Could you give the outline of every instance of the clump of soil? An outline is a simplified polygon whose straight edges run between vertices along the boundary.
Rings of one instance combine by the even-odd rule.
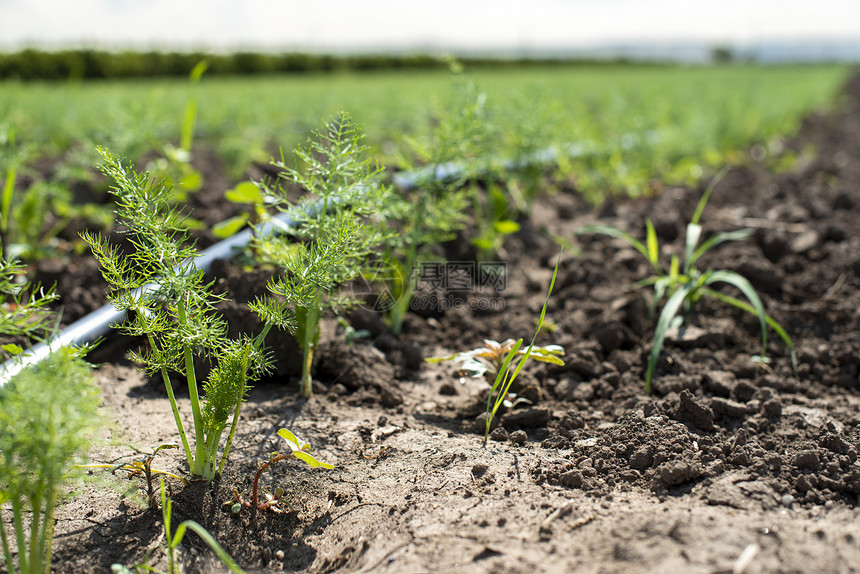
[[[564,253],[548,314],[553,328],[542,331],[537,343],[564,345],[565,367],[532,363],[523,373],[530,404],[503,414],[485,449],[477,432],[486,382],[458,379],[455,365],[423,363],[421,358],[480,346],[483,339],[531,338],[559,249],[549,236],[568,237],[585,223],[602,222],[642,236],[644,218],[651,218],[667,250],[682,251],[684,229],[707,182],[695,189],[672,187],[653,198],[611,202],[594,210],[579,198],[574,181],[536,205],[533,220],[506,244],[506,286],[500,293],[473,292],[445,311],[409,315],[402,335],[394,338],[368,309],[358,309],[351,317],[354,327],[370,329],[371,337],[347,342],[334,323],[328,325],[317,359],[318,393],[308,401],[297,398],[297,349],[285,333],[272,336],[278,373],[251,391],[225,475],[211,485],[173,483],[174,523],[190,518],[204,525],[247,571],[500,572],[850,572],[860,563],[858,516],[860,429],[860,263],[860,76],[846,85],[844,103],[836,114],[810,116],[785,147],[798,151],[813,143],[818,153],[787,172],[774,173],[760,152],[744,166],[732,168],[717,185],[701,221],[707,233],[748,227],[754,230],[751,241],[720,245],[700,266],[734,270],[751,279],[771,315],[785,327],[799,350],[796,374],[778,337],[768,340],[769,366],[752,361],[760,346],[757,319],[718,302],[702,300],[688,329],[667,339],[651,395],[643,393],[643,376],[652,337],[647,295],[631,287],[650,272],[646,261],[619,241],[601,236],[579,236],[580,254]],[[112,563],[165,565],[160,514],[103,488],[90,487],[59,511],[54,567],[57,572],[105,572]],[[97,373],[123,438],[141,447],[175,440],[175,429],[164,392],[116,355]],[[284,487],[291,507],[283,514],[229,510],[234,488],[247,493],[257,463],[284,446],[275,432],[284,426],[311,443],[318,458],[336,464],[335,470],[310,469],[287,460],[263,475],[266,488]],[[227,262],[214,271],[219,289],[246,297],[265,280]],[[213,554],[191,533],[179,553],[188,572],[220,571]],[[161,468],[182,469],[178,452],[158,455]],[[126,452],[114,447],[97,453],[109,462]],[[486,297],[500,297],[504,305],[475,304]]]

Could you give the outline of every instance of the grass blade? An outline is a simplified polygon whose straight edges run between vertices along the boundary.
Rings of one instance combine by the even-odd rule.
[[[718,233],[710,237],[701,244],[689,257],[688,267],[692,267],[701,256],[712,248],[721,243],[731,241],[743,240],[749,237],[752,232],[748,229],[742,229],[733,231]]]
[[[174,539],[176,546],[178,546],[185,534],[186,528],[190,529],[196,533],[209,547],[216,555],[223,564],[232,572],[236,574],[244,574],[244,572],[226,551],[205,528],[195,521],[187,520],[180,524],[176,531]]]
[[[689,284],[677,289],[668,300],[662,310],[656,326],[646,374],[645,390],[646,394],[650,394],[651,390],[651,384],[656,366],[668,328],[673,319],[678,313],[691,288]]]
[[[796,353],[791,339],[783,327],[778,322],[768,315],[765,315],[765,321],[774,331],[784,343],[788,349],[793,370],[796,371],[797,365]],[[703,293],[720,301],[731,305],[748,313],[755,315],[756,311],[754,307],[746,302],[712,289],[704,288]]]
[[[758,316],[760,323],[762,335],[762,356],[766,356],[767,336],[767,326],[765,310],[760,298],[750,282],[745,278],[733,271],[720,270],[712,272],[706,281],[704,285],[711,285],[717,282],[723,282],[734,286],[739,289],[750,302],[753,308],[753,314]]]
[[[725,167],[717,173],[713,178],[703,194],[691,219],[691,223],[698,225],[700,218],[712,192],[717,183],[722,180],[729,168]]]
[[[574,233],[577,235],[589,233],[601,234],[616,238],[622,239],[634,248],[651,262],[653,267],[655,263],[649,255],[649,249],[641,242],[628,233],[610,226],[600,225],[588,225],[579,229]],[[658,273],[660,272],[659,267],[655,267]]]

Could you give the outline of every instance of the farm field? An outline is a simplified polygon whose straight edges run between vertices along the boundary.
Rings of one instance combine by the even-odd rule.
[[[109,179],[93,170],[106,160],[86,148],[101,143],[129,164],[157,166],[167,143],[179,148],[190,95],[196,93],[196,123],[189,157],[164,169],[182,188],[188,173],[200,174],[200,188],[173,206],[196,220],[186,231],[201,249],[217,242],[213,226],[256,209],[248,202],[228,202],[224,193],[251,177],[271,193],[279,176],[290,201],[320,182],[291,165],[267,165],[280,145],[288,152],[342,107],[365,128],[367,152],[390,168],[378,176],[390,183],[391,171],[455,165],[464,169],[445,185],[427,179],[395,192],[431,215],[415,219],[380,202],[362,213],[351,195],[345,212],[368,224],[383,212],[403,239],[425,222],[452,224],[421,232],[436,238],[412,263],[420,269],[409,311],[397,320],[384,296],[407,296],[354,275],[340,282],[340,294],[361,296],[360,303],[322,314],[317,343],[275,327],[265,338],[273,366],[247,393],[225,470],[211,482],[168,479],[174,526],[187,519],[201,524],[247,572],[853,572],[859,562],[860,429],[858,212],[860,208],[860,78],[844,67],[738,68],[610,68],[478,72],[452,80],[451,74],[250,79],[66,85],[4,84],[0,93],[9,150],[29,149],[18,165],[14,202],[39,182],[73,182],[71,204],[85,200],[110,211]],[[119,471],[112,487],[90,480],[57,509],[52,571],[71,572],[168,570],[162,511],[145,504],[145,478]],[[94,450],[93,463],[117,466],[160,444],[179,442],[176,419],[159,368],[145,374],[125,355],[147,339],[113,332],[89,355],[115,440]],[[109,286],[79,233],[101,234],[129,259],[136,225],[75,212],[41,249],[22,250],[32,278],[56,287],[65,325],[104,305]],[[648,280],[658,267],[688,273],[690,225],[699,216],[704,239],[731,235],[702,254],[697,267],[746,277],[769,315],[765,354],[756,310],[725,303],[739,292],[730,283],[678,310],[685,326],[667,328],[649,393],[644,389],[660,313],[687,284],[667,284],[664,300]],[[204,275],[218,297],[205,313],[226,317],[225,339],[259,332],[261,320],[246,309],[282,277],[283,297],[304,303],[288,279],[301,273],[255,262],[248,253],[235,260],[217,261]],[[492,426],[485,412],[492,378],[470,377],[475,362],[428,361],[510,338],[533,341],[559,351],[560,363],[528,361]],[[311,444],[314,456],[335,468],[311,468],[294,459],[272,465],[260,478],[269,494],[282,486],[284,502],[266,510],[243,506],[260,463],[288,447],[278,429],[288,429]],[[229,572],[197,535],[189,531],[175,555],[185,572]],[[158,452],[152,466],[189,477],[196,463],[180,448]],[[196,400],[181,376],[173,378],[178,416],[191,435]],[[500,163],[499,158],[531,157],[550,147],[556,155],[536,169]],[[640,253],[618,234],[582,233],[588,225],[610,226],[644,242]],[[263,244],[255,256],[291,252],[283,261],[303,261],[293,247]],[[312,397],[304,396],[306,346],[313,348]],[[297,244],[329,245],[324,235],[295,237]],[[445,204],[426,203],[422,193],[448,198]],[[3,526],[12,532],[11,513],[4,508]],[[647,259],[653,242],[661,246],[653,263]],[[305,158],[329,157],[322,146]]]

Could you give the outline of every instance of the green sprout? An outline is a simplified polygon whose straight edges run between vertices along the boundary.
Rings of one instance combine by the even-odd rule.
[[[649,394],[657,362],[668,330],[674,326],[680,326],[691,314],[695,305],[704,295],[735,307],[758,318],[761,331],[761,354],[758,362],[766,362],[767,340],[767,327],[771,327],[783,341],[789,351],[792,366],[796,368],[796,358],[792,341],[782,326],[766,314],[762,301],[749,280],[734,271],[726,270],[710,270],[701,271],[695,266],[699,259],[712,248],[724,242],[746,239],[752,233],[747,229],[716,233],[700,243],[703,229],[699,221],[715,184],[720,179],[719,175],[711,183],[701,198],[691,220],[687,225],[684,251],[682,262],[676,254],[672,256],[668,273],[664,270],[659,260],[660,250],[655,229],[651,221],[646,219],[646,239],[644,243],[625,232],[613,227],[601,225],[589,225],[578,230],[576,234],[595,233],[622,239],[644,256],[652,266],[655,275],[637,282],[636,287],[652,286],[655,292],[649,309],[652,317],[659,303],[665,299],[665,303],[657,320],[645,379],[645,392]],[[715,283],[725,283],[738,289],[750,303],[711,288]]]
[[[300,391],[303,397],[312,396],[312,369],[314,353],[320,336],[320,321],[326,310],[347,307],[355,303],[353,298],[338,295],[339,286],[356,278],[367,269],[369,255],[383,237],[378,225],[371,217],[378,212],[386,189],[376,181],[382,169],[366,157],[367,147],[361,143],[364,137],[358,126],[347,113],[339,113],[328,122],[324,131],[315,133],[305,148],[295,151],[302,168],[298,169],[287,166],[284,158],[274,164],[281,170],[278,177],[288,184],[296,185],[308,192],[304,199],[296,203],[290,202],[285,184],[272,188],[263,184],[266,193],[275,198],[276,205],[297,223],[296,227],[287,229],[283,235],[258,238],[255,245],[260,258],[285,270],[285,275],[272,279],[268,288],[278,299],[295,311],[295,337],[303,349]],[[271,317],[277,317],[277,310],[272,310]]]
[[[1,135],[5,136],[0,142],[6,149],[4,155],[8,158],[5,162],[6,175],[2,193],[0,196],[0,249],[5,252],[8,252],[10,215],[18,169],[23,162],[24,154],[18,150],[15,144],[15,129],[9,126],[6,133]]]
[[[203,75],[208,67],[207,60],[202,60],[194,66],[189,74],[189,81],[191,85],[191,93],[187,99],[180,131],[180,139],[179,148],[168,143],[163,146],[163,157],[157,159],[148,166],[154,177],[163,179],[165,186],[171,189],[171,200],[176,203],[183,202],[187,199],[188,193],[200,190],[203,184],[203,175],[191,166],[191,151],[197,115],[198,99],[197,89]],[[200,226],[199,222],[186,218],[185,225]]]
[[[160,444],[150,453],[142,452],[135,448],[140,455],[131,461],[118,464],[94,464],[82,465],[81,468],[94,469],[101,469],[110,470],[112,474],[121,471],[127,472],[129,477],[139,476],[143,476],[146,482],[147,488],[147,503],[149,508],[154,508],[156,505],[156,493],[153,484],[153,478],[158,475],[163,475],[172,478],[185,484],[189,483],[186,479],[171,472],[153,467],[152,462],[157,454],[162,450],[179,448],[174,444]]]
[[[232,203],[251,206],[251,211],[244,211],[213,226],[212,230],[216,237],[225,238],[232,236],[249,223],[255,231],[259,225],[271,222],[278,227],[282,233],[289,229],[270,214],[269,207],[277,201],[275,197],[269,194],[259,185],[250,181],[240,183],[233,188],[225,192],[225,199]]]
[[[271,453],[268,460],[260,464],[253,479],[252,496],[250,500],[244,499],[238,490],[234,490],[234,500],[227,503],[231,505],[233,512],[239,512],[244,507],[263,511],[268,510],[278,513],[283,512],[286,503],[283,498],[284,494],[283,489],[279,487],[272,493],[264,492],[264,501],[260,501],[259,492],[259,481],[262,474],[273,464],[291,458],[297,458],[313,468],[320,468],[331,469],[335,467],[331,464],[319,461],[312,454],[310,445],[301,440],[287,429],[280,429],[277,434],[286,440],[291,452],[284,454],[276,452]]]
[[[512,203],[497,182],[489,182],[484,193],[483,204],[477,191],[473,195],[473,204],[476,215],[477,233],[471,242],[478,250],[478,260],[484,260],[493,258],[502,250],[506,237],[520,231],[521,225],[511,217],[515,215],[512,211]]]
[[[513,342],[499,368],[487,400],[483,446],[486,447],[493,419],[500,408],[505,405],[512,385],[536,348],[535,342],[545,321],[547,309],[557,275],[561,254],[559,254],[553,273],[546,298],[537,323],[537,328],[529,346],[524,353],[519,353],[524,339],[519,339]],[[563,365],[563,361],[556,356],[563,353],[562,349],[551,347],[548,351],[546,347],[534,358],[538,360]],[[512,368],[512,364],[516,356],[520,356],[519,362]]]
[[[168,559],[168,574],[175,574],[181,571],[177,563],[176,552],[189,529],[198,535],[215,554],[220,561],[234,574],[244,574],[244,572],[227,552],[205,528],[193,520],[183,521],[174,532],[171,527],[172,513],[172,500],[167,497],[164,480],[160,478],[160,492],[162,511],[162,516],[165,530],[166,546],[165,553]],[[131,570],[121,565],[115,564],[111,570],[116,574],[130,574]],[[141,571],[160,572],[148,566],[140,565],[135,570]]]
[[[486,377],[490,383],[495,381],[498,375],[502,371],[505,361],[518,342],[510,338],[500,343],[493,340],[484,340],[484,346],[462,352],[440,357],[429,357],[424,360],[431,363],[452,360],[461,364],[458,372],[461,376],[480,377]],[[546,346],[532,346],[530,354],[534,360],[558,365],[565,365],[561,357],[564,353],[564,348],[558,345],[548,345]],[[524,356],[527,351],[520,348],[515,355]],[[540,321],[537,328],[540,329]]]
[[[222,299],[212,293],[212,283],[204,283],[203,272],[193,263],[199,253],[188,239],[182,216],[172,203],[168,189],[123,166],[118,157],[100,148],[104,161],[103,172],[115,181],[111,191],[116,197],[118,217],[124,225],[132,253],[124,253],[106,238],[87,233],[82,236],[101,265],[103,278],[113,287],[107,297],[117,309],[133,312],[133,318],[117,328],[124,333],[147,338],[148,350],[130,353],[131,358],[143,364],[149,374],[161,373],[192,476],[210,481],[222,472],[237,427],[240,410],[251,381],[260,376],[269,365],[263,351],[263,340],[272,326],[289,326],[290,314],[281,304],[272,303],[263,311],[263,302],[258,301],[251,307],[262,313],[277,310],[277,317],[268,316],[262,332],[255,337],[226,338],[227,325],[214,305]],[[194,445],[192,449],[180,416],[170,377],[171,371],[184,376],[188,386],[192,412]],[[203,386],[204,398],[198,388],[195,356],[208,360],[212,367]],[[232,416],[232,422],[219,460],[220,441]]]

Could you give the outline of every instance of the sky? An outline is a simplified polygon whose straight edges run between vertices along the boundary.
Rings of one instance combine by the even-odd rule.
[[[306,0],[302,2],[291,0],[0,0],[0,50],[34,47],[51,48],[72,47],[229,50],[250,49],[329,51],[375,50],[528,51],[564,50],[623,43],[696,41],[737,46],[772,40],[860,40],[860,0],[729,0],[715,1],[687,0]]]

